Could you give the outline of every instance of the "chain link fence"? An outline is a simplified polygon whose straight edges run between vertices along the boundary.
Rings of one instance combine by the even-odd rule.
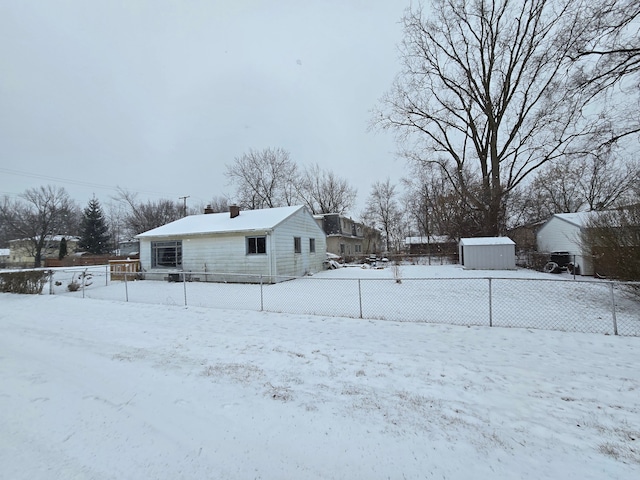
[[[69,270],[52,270],[47,293],[79,296],[89,298],[144,303],[261,311],[384,320],[475,326],[510,327],[567,331],[613,335],[640,336],[640,282],[617,282],[592,280],[491,278],[328,278],[320,275],[295,278],[270,278],[265,276],[225,275],[208,272],[191,272],[174,276],[172,281],[140,280],[139,274],[125,275],[123,280],[110,281],[108,267],[88,267]]]

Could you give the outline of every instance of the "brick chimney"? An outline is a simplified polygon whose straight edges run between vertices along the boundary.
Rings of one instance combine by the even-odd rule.
[[[214,211],[210,204],[209,204],[205,207],[204,212],[204,214],[210,214],[214,213]]]
[[[237,205],[230,205],[229,208],[230,214],[230,218],[234,218],[240,215],[240,207]]]

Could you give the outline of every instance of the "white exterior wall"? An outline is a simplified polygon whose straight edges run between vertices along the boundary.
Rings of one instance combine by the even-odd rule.
[[[274,242],[273,248],[275,269],[275,275],[282,276],[302,276],[308,273],[315,273],[323,270],[326,257],[326,236],[323,230],[306,210],[302,209],[274,228],[273,238]],[[294,253],[294,237],[301,237],[301,254]],[[315,238],[315,253],[310,253],[309,238]]]
[[[460,244],[460,257],[463,263],[463,268],[468,269],[493,270],[516,270],[515,261],[515,244],[487,245],[468,245]]]
[[[150,270],[151,264],[151,240],[144,238],[140,238],[139,250],[140,265],[143,272]]]
[[[580,275],[593,275],[593,263],[591,257],[586,255],[585,256],[580,244],[580,227],[567,221],[557,217],[553,217],[541,227],[537,234],[537,246],[539,252],[548,252],[565,251],[575,256],[575,264],[580,267]]]
[[[184,238],[182,242],[183,256],[183,271],[206,272],[225,274],[237,274],[255,276],[270,276],[269,254],[246,254],[247,245],[246,236],[267,236],[267,252],[269,252],[269,244],[271,239],[267,232],[257,231],[249,234],[219,234]],[[242,281],[242,277],[236,278],[225,278],[226,281]],[[249,281],[257,281],[256,278],[245,278]],[[206,281],[208,276],[199,280]]]
[[[246,236],[267,236],[267,252],[269,248],[270,237],[264,232],[251,232],[251,235],[237,234],[217,234],[180,237],[144,238],[140,239],[140,261],[146,278],[153,280],[164,280],[169,273],[186,272],[194,272],[191,279],[197,279],[201,281],[257,281],[260,275],[266,276],[270,275],[269,254],[246,255]],[[151,241],[170,241],[172,240],[182,240],[182,268],[175,269],[167,268],[151,268]],[[215,274],[232,274],[242,274],[237,277],[225,277],[221,278]],[[253,277],[243,279],[241,275],[249,275]]]

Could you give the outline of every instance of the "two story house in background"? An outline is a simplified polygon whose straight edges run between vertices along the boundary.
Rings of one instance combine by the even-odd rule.
[[[321,214],[313,215],[316,221],[326,234],[327,252],[337,255],[348,261],[356,260],[374,254],[379,254],[383,248],[382,233],[376,229],[339,214],[332,213],[330,214]]]

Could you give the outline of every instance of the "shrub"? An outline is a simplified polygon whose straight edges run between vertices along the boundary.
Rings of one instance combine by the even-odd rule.
[[[27,270],[23,271],[7,272],[0,273],[0,291],[6,293],[29,294],[40,294],[50,275],[50,271],[34,270]]]
[[[78,279],[76,279],[76,274],[74,274],[71,281],[67,287],[70,292],[78,291],[82,287],[89,287],[92,283],[92,275],[85,270],[78,275]]]
[[[601,212],[590,219],[581,239],[586,250],[591,252],[594,258],[594,266],[597,274],[614,279],[626,281],[640,281],[640,204],[631,207],[607,212]]]

